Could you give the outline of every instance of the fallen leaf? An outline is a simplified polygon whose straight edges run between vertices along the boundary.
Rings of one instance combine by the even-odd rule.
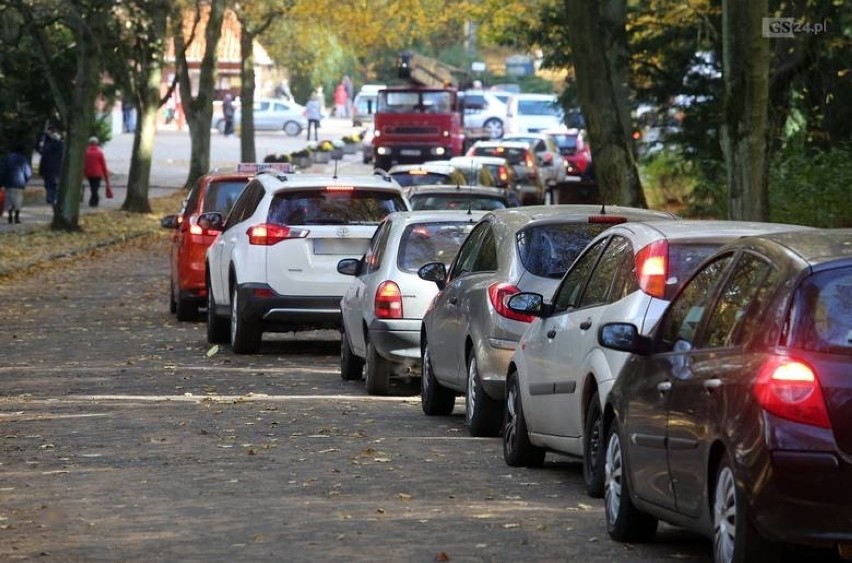
[[[212,357],[218,353],[219,349],[219,345],[214,345],[207,351],[206,355],[208,358]]]
[[[400,492],[397,496],[400,501],[411,501],[412,499],[412,495],[401,493]]]
[[[503,525],[503,528],[508,529],[512,529],[519,528],[520,526],[520,524],[516,523],[508,523]]]
[[[443,551],[436,555],[435,560],[436,561],[442,562],[451,561],[450,557],[447,553]]]

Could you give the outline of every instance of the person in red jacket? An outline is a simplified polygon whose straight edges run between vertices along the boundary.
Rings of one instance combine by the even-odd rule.
[[[89,138],[87,149],[85,154],[84,167],[84,174],[88,181],[90,186],[91,194],[89,200],[89,207],[97,207],[99,203],[99,195],[98,193],[102,179],[106,188],[106,198],[112,198],[112,191],[110,183],[108,171],[104,155],[99,146],[99,139],[94,136]]]

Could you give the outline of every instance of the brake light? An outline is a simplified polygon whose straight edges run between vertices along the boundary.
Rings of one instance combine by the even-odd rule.
[[[608,215],[593,215],[588,218],[588,223],[607,224],[619,224],[627,222],[627,218],[622,216]]]
[[[640,288],[646,293],[654,297],[663,299],[665,295],[666,280],[668,276],[668,241],[662,240],[650,244],[641,249],[636,256],[636,271]]]
[[[376,292],[375,303],[375,313],[376,317],[386,319],[403,319],[402,299],[400,290],[397,284],[392,281],[384,281],[379,286]]]
[[[348,186],[340,185],[338,186],[326,186],[325,189],[326,191],[335,192],[347,192],[354,191],[354,186]]]
[[[520,292],[520,289],[511,284],[503,282],[498,282],[489,286],[488,291],[489,298],[492,306],[498,314],[506,318],[523,322],[531,323],[535,317],[530,315],[524,315],[511,310],[506,303],[510,297]]]
[[[790,358],[774,356],[761,367],[755,385],[756,398],[761,407],[768,412],[779,417],[796,422],[827,429],[831,427],[821,387],[818,379],[811,367],[804,363]]]
[[[526,166],[530,168],[532,168],[534,164],[534,162],[531,154],[530,153],[526,153],[525,160]]]
[[[502,165],[499,167],[499,171],[498,175],[501,182],[507,182],[508,180],[508,173],[507,169],[503,166]]]
[[[252,226],[246,231],[249,238],[249,244],[254,245],[272,246],[286,239],[304,238],[308,235],[309,231],[304,229],[297,229],[282,225],[266,223]]]
[[[204,229],[203,229],[199,226],[196,224],[191,224],[188,230],[189,234],[196,235],[200,235],[204,234]]]

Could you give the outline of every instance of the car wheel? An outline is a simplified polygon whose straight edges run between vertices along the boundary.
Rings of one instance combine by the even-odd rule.
[[[503,415],[501,402],[495,400],[487,395],[481,382],[475,353],[471,351],[468,358],[468,378],[466,394],[466,420],[470,434],[475,437],[498,436]]]
[[[388,395],[390,373],[391,369],[390,363],[378,353],[374,344],[368,339],[366,348],[365,377],[365,384],[367,393],[371,395]]]
[[[349,381],[361,379],[363,374],[364,360],[353,353],[345,328],[341,327],[341,353],[340,366],[342,379]]]
[[[503,125],[502,121],[496,118],[489,118],[483,125],[483,129],[487,134],[490,139],[498,139],[503,137],[504,133]]]
[[[208,303],[207,306],[207,338],[209,343],[214,344],[219,344],[228,342],[229,336],[229,328],[227,319],[216,316],[216,305],[211,286],[208,279],[207,286]]]
[[[177,320],[182,322],[195,321],[198,317],[199,311],[199,307],[197,303],[183,299],[178,295],[176,299],[176,312]]]
[[[514,467],[540,467],[544,461],[546,453],[544,449],[531,444],[521,402],[520,387],[517,374],[513,373],[508,376],[507,387],[507,399],[504,417],[502,442],[503,446],[504,459],[507,465]]]
[[[294,121],[289,121],[284,124],[283,131],[289,136],[297,136],[301,133],[302,129],[301,125]]]
[[[602,497],[604,492],[604,470],[605,462],[602,412],[600,406],[599,395],[596,391],[591,398],[587,410],[583,439],[584,444],[583,467],[583,474],[587,495],[597,498]]]
[[[730,458],[727,454],[717,470],[713,492],[712,505],[714,561],[729,563],[759,562],[778,561],[780,554],[779,546],[762,538],[752,524],[748,504],[741,489],[737,484]]]
[[[249,325],[240,313],[241,303],[240,305],[238,287],[235,282],[232,289],[231,298],[230,333],[232,350],[237,354],[252,354],[257,352],[259,348],[261,336],[260,331],[255,327]]]
[[[617,421],[613,420],[608,433],[607,446],[605,457],[605,512],[608,532],[612,539],[622,542],[638,542],[650,540],[655,535],[658,523],[657,519],[638,510],[631,500],[628,477],[625,470],[624,457]]]
[[[170,282],[169,295],[169,309],[171,314],[176,314],[177,310],[177,305],[174,292],[174,286]]]
[[[455,394],[452,390],[442,386],[436,379],[433,369],[430,350],[428,344],[423,348],[422,363],[421,390],[421,402],[423,412],[427,415],[434,415],[445,416],[451,414],[454,408]]]

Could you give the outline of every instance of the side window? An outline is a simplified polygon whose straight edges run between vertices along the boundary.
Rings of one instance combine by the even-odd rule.
[[[619,236],[613,236],[610,241],[590,277],[586,290],[582,296],[578,305],[581,308],[604,304],[613,301],[608,296],[610,287],[616,279],[617,275],[622,264],[633,260],[632,246],[626,238]]]
[[[663,352],[669,352],[675,350],[687,350],[692,347],[694,336],[703,315],[704,311],[724,273],[732,259],[731,255],[727,255],[706,266],[691,279],[671,304],[660,325],[658,351]]]
[[[778,278],[777,272],[769,263],[753,254],[743,254],[735,266],[731,276],[721,292],[719,298],[710,313],[705,336],[699,346],[714,348],[740,345],[744,333],[742,329],[748,319],[756,319],[761,317],[762,309]]]
[[[187,196],[183,203],[180,214],[193,213],[197,207],[198,202],[200,193],[201,180],[200,178]]]
[[[538,140],[535,147],[535,151],[538,152],[543,152],[547,151],[547,147],[544,142],[543,140]]]
[[[461,276],[468,272],[472,271],[473,265],[476,259],[481,240],[486,230],[490,229],[490,224],[485,222],[476,226],[462,245],[456,258],[450,269],[448,280]]]
[[[495,271],[498,267],[496,240],[492,229],[489,224],[487,229],[484,233],[472,270],[473,272]]]
[[[626,239],[624,239],[624,245],[620,250],[620,255],[613,276],[613,281],[608,300],[610,304],[618,301],[639,290],[638,278],[636,271],[635,253],[632,244]]]
[[[374,234],[364,260],[366,264],[367,272],[370,273],[378,270],[385,252],[386,247],[391,228],[391,221],[385,221]]]
[[[253,182],[246,187],[236,202],[228,218],[227,225],[229,227],[242,222],[251,216],[254,212],[262,199],[265,192],[261,185]]]
[[[604,239],[597,242],[583,253],[576,261],[566,274],[555,295],[554,302],[554,306],[557,311],[562,311],[566,310],[570,307],[576,307],[581,293],[586,284],[587,279],[599,256],[603,248],[607,241]]]

